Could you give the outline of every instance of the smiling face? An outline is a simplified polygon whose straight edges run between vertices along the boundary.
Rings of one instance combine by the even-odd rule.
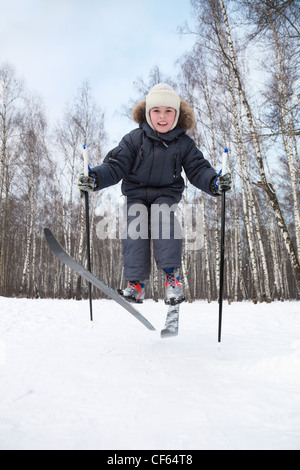
[[[159,107],[155,107],[150,110],[150,118],[154,128],[157,132],[161,133],[165,133],[169,132],[173,125],[175,121],[176,115],[176,111],[175,109],[170,107],[161,106]]]

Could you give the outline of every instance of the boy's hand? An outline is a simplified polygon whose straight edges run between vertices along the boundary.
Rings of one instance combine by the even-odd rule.
[[[78,182],[78,188],[79,188],[81,192],[93,192],[95,189],[97,185],[96,180],[94,176],[86,176],[83,174],[82,173],[79,177]]]
[[[230,191],[232,186],[232,178],[230,173],[226,173],[225,175],[219,174],[213,181],[212,187],[211,187],[213,195],[214,194],[221,194],[224,192]]]

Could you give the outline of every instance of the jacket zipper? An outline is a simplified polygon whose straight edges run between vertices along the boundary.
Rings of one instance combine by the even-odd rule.
[[[177,168],[178,155],[176,155],[173,157],[174,161],[174,178],[177,178],[178,174],[178,166]]]

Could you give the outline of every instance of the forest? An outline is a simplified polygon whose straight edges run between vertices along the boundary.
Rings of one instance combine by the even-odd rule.
[[[176,62],[174,77],[167,76],[154,64],[146,77],[137,77],[134,83],[135,94],[123,107],[129,118],[133,105],[144,98],[152,86],[160,82],[168,82],[194,108],[197,125],[190,135],[215,169],[220,170],[224,146],[229,149],[229,167],[233,181],[232,191],[226,195],[225,298],[231,301],[267,302],[300,299],[300,266],[299,127],[300,93],[299,61],[300,31],[299,0],[189,0],[195,26],[178,25],[178,34],[189,34],[194,36],[194,47]],[[3,63],[0,69],[0,296],[36,298],[87,298],[88,286],[75,274],[56,260],[47,247],[43,233],[45,227],[51,228],[67,251],[78,261],[86,265],[86,239],[84,206],[77,187],[77,179],[83,168],[82,145],[88,146],[91,167],[101,164],[108,151],[104,114],[88,82],[82,83],[73,102],[65,111],[60,122],[50,128],[42,99],[29,93],[13,64]],[[187,300],[205,299],[209,302],[218,299],[220,254],[220,230],[221,198],[212,198],[188,184],[180,208],[184,231],[184,248],[182,272]],[[122,206],[121,189],[119,185],[92,195],[90,199],[90,216],[92,272],[113,288],[124,287],[120,230]],[[162,273],[158,272],[153,259],[151,280],[147,285],[146,296],[157,300],[163,297]],[[94,290],[93,297],[101,297],[101,292]]]

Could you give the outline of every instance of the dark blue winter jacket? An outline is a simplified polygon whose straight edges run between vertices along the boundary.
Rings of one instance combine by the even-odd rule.
[[[140,126],[125,136],[117,147],[108,153],[102,165],[91,170],[97,175],[97,191],[116,184],[122,180],[122,191],[124,195],[134,199],[141,197],[145,193],[145,189],[155,189],[156,193],[160,191],[167,197],[179,202],[183,193],[185,185],[182,175],[183,169],[188,179],[193,185],[209,194],[214,195],[211,191],[211,185],[217,174],[210,164],[204,157],[202,153],[196,146],[194,140],[185,133],[190,123],[194,122],[191,116],[193,112],[182,99],[180,119],[176,128],[165,134],[161,134],[153,130],[146,121],[144,112],[145,102],[139,103],[133,111],[133,116]]]

